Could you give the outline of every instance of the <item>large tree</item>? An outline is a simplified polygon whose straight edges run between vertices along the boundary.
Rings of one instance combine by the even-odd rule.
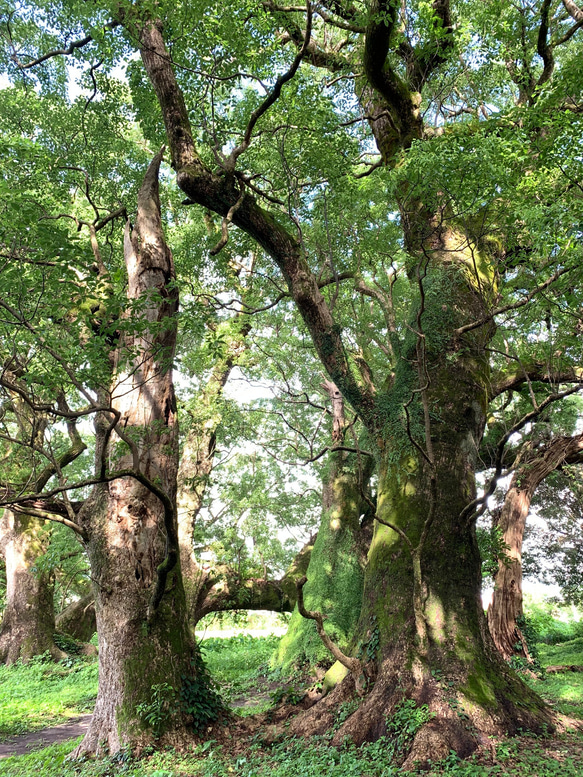
[[[153,737],[146,715],[155,687],[165,688],[176,703],[159,730],[170,742],[184,742],[192,736],[186,706],[176,701],[189,683],[197,683],[197,653],[188,623],[179,559],[176,499],[178,461],[178,431],[172,369],[175,347],[178,298],[172,254],[165,241],[161,219],[158,177],[162,154],[158,153],[148,168],[139,191],[135,226],[126,223],[122,250],[127,277],[126,303],[106,308],[113,289],[96,240],[92,242],[101,307],[91,304],[94,332],[80,326],[88,373],[73,368],[65,356],[62,330],[42,331],[42,317],[28,316],[8,298],[2,303],[14,326],[38,337],[41,354],[76,401],[75,406],[47,401],[41,406],[35,387],[35,359],[29,359],[25,373],[29,385],[20,392],[31,412],[70,422],[87,415],[95,421],[95,466],[91,478],[69,483],[58,468],[56,484],[42,479],[17,490],[8,487],[4,502],[37,518],[57,519],[75,531],[83,542],[89,559],[94,592],[99,644],[99,692],[89,730],[76,752],[96,752],[104,743],[112,753],[126,744],[141,745]],[[82,487],[91,491],[85,499],[71,501],[70,490]]]
[[[579,256],[571,228],[581,217],[579,201],[570,194],[580,181],[577,158],[566,152],[569,140],[580,136],[578,109],[581,90],[574,63],[579,25],[552,0],[531,4],[368,1],[331,3],[305,8],[237,3],[219,20],[209,18],[209,4],[149,8],[118,4],[111,19],[88,8],[78,23],[82,35],[49,51],[41,30],[39,46],[26,43],[27,21],[11,26],[12,61],[24,72],[46,73],[62,55],[81,51],[110,60],[117,46],[137,49],[142,61],[132,65],[130,78],[137,115],[148,138],[159,139],[163,122],[177,183],[189,205],[200,205],[223,217],[221,236],[210,255],[221,253],[234,224],[272,260],[298,310],[324,369],[360,418],[379,471],[376,525],[365,573],[363,603],[355,640],[379,646],[366,669],[370,692],[336,735],[362,741],[385,733],[385,719],[406,697],[428,704],[432,717],[417,733],[408,762],[474,750],[483,735],[551,725],[550,711],[503,663],[489,637],[480,602],[480,562],[475,536],[477,458],[491,401],[511,388],[511,381],[493,381],[491,363],[504,360],[505,342],[495,326],[507,317],[546,358],[531,371],[524,359],[514,385],[536,379],[548,385],[548,401],[570,391],[556,382],[558,356],[548,350],[535,322],[543,316],[537,302],[553,284],[576,296],[575,270]],[[349,681],[295,723],[295,731],[320,731],[334,722],[334,708]],[[500,438],[495,458],[495,475],[502,471],[504,443],[533,417],[526,413]],[[566,362],[579,358],[578,343],[571,341],[560,352]],[[322,291],[319,280],[327,268],[337,279],[331,290]],[[338,303],[347,277],[352,281],[346,308]],[[69,31],[67,14],[50,22]],[[535,416],[545,406],[545,399],[532,403]],[[362,296],[371,300],[374,310],[361,304]]]

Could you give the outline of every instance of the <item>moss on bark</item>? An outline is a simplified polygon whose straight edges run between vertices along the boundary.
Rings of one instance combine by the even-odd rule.
[[[324,509],[318,533],[311,555],[307,573],[308,581],[304,590],[305,608],[320,612],[326,616],[324,627],[331,638],[344,649],[350,643],[361,607],[363,579],[362,558],[362,540],[359,520],[362,506],[357,463],[354,459],[348,461],[342,453],[335,453],[324,486]],[[318,636],[315,623],[303,618],[295,607],[286,635],[282,639],[272,660],[273,664],[289,669],[293,666],[314,666],[318,664],[329,666],[334,660]]]

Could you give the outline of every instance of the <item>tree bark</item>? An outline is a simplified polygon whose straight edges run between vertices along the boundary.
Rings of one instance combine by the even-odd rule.
[[[298,553],[282,578],[278,580],[270,580],[253,578],[242,581],[228,569],[212,568],[200,571],[193,608],[189,609],[189,619],[193,629],[201,619],[210,613],[243,609],[262,610],[270,610],[276,612],[293,612],[297,599],[296,582],[306,574],[317,535],[313,535]]]
[[[562,464],[579,458],[583,447],[583,434],[570,437],[561,437],[551,441],[540,450],[526,452],[514,473],[497,523],[502,533],[502,541],[507,548],[504,558],[499,560],[492,601],[488,609],[488,626],[496,647],[504,658],[508,660],[514,655],[529,657],[523,636],[516,620],[523,614],[522,579],[522,545],[525,527],[532,499],[537,488],[545,478]]]
[[[7,583],[6,606],[0,630],[0,662],[10,664],[20,659],[27,661],[34,657],[48,652],[53,659],[58,660],[66,656],[52,641],[55,628],[53,582],[47,572],[37,573],[32,570],[39,556],[46,551],[51,530],[37,518],[6,509],[0,521],[0,547],[5,558]]]
[[[176,337],[175,315],[178,303],[172,256],[163,236],[158,189],[158,174],[162,152],[151,162],[139,193],[136,225],[132,233],[127,224],[124,245],[130,307],[124,323],[125,335],[115,354],[114,377],[110,391],[111,407],[120,415],[118,425],[124,441],[111,442],[111,413],[100,413],[96,419],[97,469],[105,474],[107,456],[112,470],[129,470],[135,474],[96,485],[78,517],[88,536],[87,547],[94,589],[99,649],[99,689],[95,710],[86,736],[74,753],[75,757],[107,747],[114,754],[124,746],[137,747],[153,742],[153,733],[143,714],[152,701],[154,688],[166,688],[168,707],[160,726],[161,743],[178,744],[193,738],[179,699],[184,679],[193,677],[194,642],[189,629],[178,552],[176,502],[178,459],[178,432],[172,370]]]
[[[57,615],[55,622],[56,631],[60,633],[66,634],[81,642],[88,642],[97,631],[94,596],[90,593],[73,602]]]
[[[483,736],[526,729],[541,731],[553,724],[548,707],[503,663],[489,635],[480,600],[480,562],[473,522],[465,513],[475,494],[475,466],[488,403],[489,365],[486,348],[494,331],[489,316],[496,298],[495,265],[456,224],[440,191],[418,192],[404,183],[398,194],[407,260],[406,268],[420,300],[400,344],[392,385],[376,391],[348,357],[340,331],[307,263],[303,245],[239,186],[233,174],[216,175],[204,164],[195,147],[182,92],[176,80],[158,23],[149,22],[140,29],[143,62],[160,104],[179,185],[191,200],[227,217],[259,243],[280,268],[325,370],[366,426],[380,464],[376,527],[365,574],[363,606],[354,641],[378,646],[371,671],[377,677],[372,690],[357,712],[336,732],[336,743],[348,736],[360,743],[386,733],[386,719],[406,697],[427,705],[433,717],[417,731],[406,765],[446,756],[453,748],[461,757],[475,750]],[[389,56],[397,23],[395,3],[374,0],[366,33],[363,59],[367,83],[378,93],[391,117],[392,138],[376,138],[385,160],[392,163],[416,140],[424,140],[420,89],[437,64],[443,60],[452,41],[448,2],[433,5],[445,34],[436,35],[434,55],[427,58],[423,46],[406,48],[406,80],[393,67]],[[296,733],[319,732],[334,725],[334,706],[346,692],[346,682],[291,726]],[[475,321],[486,322],[457,334],[457,330]],[[458,713],[470,718],[469,728]]]
[[[363,497],[372,473],[372,458],[338,451],[330,454],[328,465],[324,476],[322,492],[322,517],[306,574],[308,581],[303,589],[306,609],[321,612],[325,617],[325,632],[344,649],[350,643],[360,613],[362,601],[363,573],[368,547],[360,522],[361,515],[370,511]],[[280,643],[273,662],[284,667],[313,667],[320,662],[329,668],[332,657],[318,635],[314,621],[304,619],[296,606],[286,634]],[[346,429],[343,398],[336,385],[328,380],[325,385],[332,407],[332,446],[343,445]]]
[[[480,602],[481,570],[473,520],[463,512],[475,497],[475,467],[488,404],[489,366],[486,348],[494,329],[490,324],[458,338],[454,331],[467,321],[483,318],[495,280],[485,274],[487,266],[474,247],[448,223],[443,213],[428,217],[421,203],[410,202],[403,217],[407,247],[411,256],[410,275],[418,278],[421,300],[396,367],[394,380],[376,427],[388,430],[376,436],[380,464],[375,531],[365,571],[363,605],[353,644],[377,646],[367,672],[374,678],[374,686],[358,710],[339,728],[333,741],[339,743],[347,736],[359,744],[386,734],[386,721],[405,697],[427,706],[431,717],[415,735],[405,766],[444,757],[453,749],[463,758],[475,750],[483,736],[527,730],[541,731],[552,724],[552,716],[544,704],[503,662],[490,638]],[[341,687],[291,724],[292,733],[320,732],[332,725],[334,706],[346,691]],[[482,274],[479,279],[471,257],[477,257]]]

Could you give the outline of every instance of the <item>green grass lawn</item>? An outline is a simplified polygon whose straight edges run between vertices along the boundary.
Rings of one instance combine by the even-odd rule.
[[[69,658],[55,664],[40,657],[24,665],[18,663],[12,666],[0,665],[0,739],[62,723],[73,717],[92,711],[97,693],[97,663],[95,659]]]
[[[330,748],[326,737],[308,742],[288,739],[270,748],[262,747],[256,735],[238,756],[228,754],[215,740],[196,746],[186,755],[172,751],[158,752],[134,761],[124,753],[115,758],[82,763],[67,762],[66,757],[75,745],[73,741],[33,751],[29,755],[0,759],[0,777],[180,777],[338,777],[396,777],[402,773],[391,762],[391,741],[385,740],[361,747]],[[86,711],[96,693],[96,664],[77,660],[70,665],[35,662],[26,666],[0,667],[0,721],[3,734],[35,729],[48,720],[60,722],[66,717]],[[574,731],[551,739],[520,737],[496,743],[496,759],[460,761],[453,757],[424,773],[430,777],[581,777],[583,773],[583,735]],[[239,636],[226,639],[208,639],[203,647],[204,657],[227,702],[232,704],[259,690],[262,700],[259,707],[234,710],[236,714],[261,711],[272,703],[266,690],[276,678],[267,672],[268,660],[277,639]],[[568,673],[529,682],[560,712],[583,719],[583,675]],[[583,664],[583,639],[577,639],[560,645],[540,647],[543,664]]]

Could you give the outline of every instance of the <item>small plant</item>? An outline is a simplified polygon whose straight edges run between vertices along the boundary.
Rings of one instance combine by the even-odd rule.
[[[540,658],[537,643],[537,631],[529,619],[522,615],[516,618],[517,625],[521,632],[524,638],[531,661],[520,655],[512,656],[509,662],[512,668],[519,672],[524,671],[532,671],[540,677],[544,674],[544,670],[540,662]],[[513,647],[518,652],[523,652],[523,644],[520,642]]]
[[[401,759],[405,757],[413,742],[415,736],[422,726],[434,717],[434,713],[430,712],[426,704],[418,706],[413,699],[403,699],[396,707],[391,717],[387,719],[387,736],[392,739],[393,751],[393,757]]]
[[[344,702],[340,704],[336,712],[335,719],[336,724],[338,727],[344,723],[359,707],[360,701],[356,699],[352,699]]]
[[[203,660],[200,650],[197,650],[192,660],[193,677],[183,676],[180,695],[184,712],[192,716],[193,720],[193,727],[196,733],[201,733],[208,724],[214,722],[225,709],[224,704],[213,680]]]
[[[137,705],[136,710],[139,716],[152,730],[157,739],[162,732],[163,727],[172,716],[175,707],[176,693],[175,689],[167,683],[154,684],[151,689],[152,694],[149,702],[145,702]]]
[[[83,645],[68,634],[60,633],[55,633],[53,636],[53,640],[58,648],[69,655],[80,655]]]
[[[270,697],[274,705],[280,704],[282,702],[294,705],[299,703],[305,694],[299,689],[292,685],[288,687],[281,687],[270,693]]]

